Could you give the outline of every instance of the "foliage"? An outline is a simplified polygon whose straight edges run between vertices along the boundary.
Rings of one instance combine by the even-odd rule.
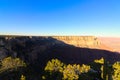
[[[73,80],[74,79],[78,79],[79,78],[80,70],[80,66],[75,64],[76,65],[69,65],[71,64],[67,65],[68,66],[64,69],[63,74],[63,79]]]
[[[98,60],[94,60],[94,62],[101,64],[101,69],[100,67],[101,71],[101,78],[104,80],[112,80],[112,76],[113,70],[111,63],[110,65],[109,62],[103,58],[102,58]]]
[[[51,72],[51,71],[56,72],[58,71],[61,72],[63,71],[64,64],[60,61],[57,59],[52,59],[50,62],[49,60],[45,68],[46,72],[47,70]]]
[[[50,80],[48,79],[54,80],[52,79],[59,80],[88,80],[86,79],[92,80],[97,79],[102,80],[100,79],[105,80],[120,80],[120,62],[117,62],[112,65],[113,64],[109,64],[109,62],[103,58],[102,58],[98,60],[94,60],[94,62],[98,65],[93,64],[92,67],[87,65],[71,64],[66,65],[57,59],[52,59],[50,62],[49,60],[45,68],[45,71],[50,71],[48,72],[47,72],[45,76],[42,76],[43,79]],[[94,68],[94,67],[98,67],[99,68]],[[50,77],[45,77],[48,76]]]
[[[102,58],[98,60],[94,60],[94,62],[92,63],[91,65],[85,65],[85,64],[80,65],[80,64],[67,64],[67,65],[63,63],[64,63],[57,59],[53,59],[47,62],[46,66],[44,68],[43,71],[40,73],[40,75],[37,75],[37,78],[35,78],[36,74],[39,74],[39,73],[34,74],[33,72],[28,72],[28,70],[26,70],[26,73],[20,71],[19,75],[15,73],[14,74],[18,75],[18,78],[16,80],[19,80],[20,79],[20,80],[27,80],[28,79],[28,80],[34,80],[33,78],[35,78],[35,80],[39,80],[40,79],[40,80],[42,79],[42,80],[120,80],[120,62],[116,62],[114,64],[110,64],[106,59]],[[1,62],[0,72],[2,73],[2,72],[5,72],[6,70],[15,69],[18,70],[18,67],[23,67],[27,65],[23,61],[18,58],[12,58],[12,57],[8,57],[3,59]],[[25,76],[21,74],[25,74]],[[33,73],[35,76],[33,76]],[[30,78],[27,77],[30,76]],[[11,71],[8,71],[11,72]],[[14,79],[14,78],[11,78]],[[93,64],[93,63],[95,63]],[[13,70],[13,71],[15,71]],[[28,73],[30,73],[28,74]],[[42,74],[42,73],[44,73]],[[3,79],[3,80],[5,80]],[[31,69],[30,69],[31,70]],[[6,76],[5,76],[6,77]],[[40,78],[41,78],[41,79]]]
[[[113,75],[113,79],[116,80],[120,80],[120,62],[117,62],[113,64],[114,71]]]
[[[2,72],[8,69],[17,69],[19,67],[23,67],[24,66],[25,68],[26,65],[23,61],[18,58],[6,57],[8,58],[4,58],[1,62],[0,72]]]
[[[47,76],[47,79],[49,75],[50,76],[49,79],[54,79],[55,77],[59,77],[60,80],[62,79],[67,80],[65,79],[69,80],[78,79],[79,77],[82,73],[86,73],[90,70],[90,66],[85,65],[83,64],[82,66],[74,64],[73,65],[69,64],[67,66],[63,63],[57,59],[52,59],[50,62],[49,60],[45,68],[45,71],[49,71],[50,73],[51,74],[47,73],[46,72],[47,75],[41,77],[44,79],[46,79]]]
[[[101,64],[104,64],[104,58],[102,56],[102,58],[98,60],[94,60],[94,62]]]
[[[50,79],[54,79],[56,76],[57,80],[61,80],[62,76],[61,74],[63,71],[64,66],[65,68],[65,64],[60,61],[61,60],[56,59],[52,59],[50,62],[49,60],[44,70],[46,71],[44,76],[42,76],[42,79],[46,79],[46,78]]]
[[[67,65],[68,66],[64,69],[63,74],[63,79],[74,80],[75,78],[75,80],[79,78],[79,77],[82,73],[86,73],[90,70],[90,66],[87,66],[83,64],[82,66],[74,64],[75,65],[69,65],[71,64]]]
[[[21,75],[21,76],[20,80],[26,80],[24,75]]]

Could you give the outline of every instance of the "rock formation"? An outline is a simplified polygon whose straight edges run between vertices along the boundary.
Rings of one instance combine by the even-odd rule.
[[[10,56],[13,58],[15,58],[17,57],[23,60],[24,60],[27,65],[27,68],[25,68],[25,74],[27,70],[27,72],[30,77],[29,76],[28,80],[37,80],[36,77],[37,79],[36,74],[38,74],[39,72],[40,76],[42,74],[42,70],[46,65],[46,63],[50,60],[54,58],[56,58],[63,62],[67,64],[88,64],[92,62],[96,59],[100,59],[102,57],[104,58],[111,63],[113,63],[117,61],[120,61],[120,54],[119,54],[116,52],[112,52],[105,50],[101,50],[104,46],[96,37],[90,36],[42,36],[38,37],[32,36],[0,36],[0,60],[2,60],[7,57]],[[2,76],[0,76],[0,80],[7,80],[12,76],[11,72],[10,74],[2,74]],[[35,75],[35,79],[31,79],[31,74],[32,75]],[[7,78],[5,77],[8,76]],[[33,73],[37,73],[35,74]],[[16,80],[18,80],[17,78]]]
[[[85,48],[95,49],[99,49],[113,51],[113,49],[105,45],[101,42],[102,41],[97,38],[98,37],[92,36],[52,36],[52,37],[65,43],[71,45],[78,47]]]
[[[54,36],[52,37],[58,40],[62,41],[67,44],[73,45],[77,47],[90,48],[92,48],[99,49],[101,44],[97,37],[91,36]]]
[[[26,60],[27,57],[27,60],[33,62],[31,61],[37,60],[38,56],[39,56],[44,53],[44,52],[49,50],[50,52],[52,47],[53,49],[55,45],[64,47],[67,46],[83,48],[96,49],[110,50],[109,48],[102,44],[101,43],[98,39],[97,37],[91,36],[41,36],[37,37],[33,36],[0,36],[0,59],[4,59],[3,58],[8,56],[19,57]]]

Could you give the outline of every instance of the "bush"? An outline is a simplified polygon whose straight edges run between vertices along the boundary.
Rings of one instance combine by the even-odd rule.
[[[8,58],[4,58],[1,62],[1,65],[0,72],[3,72],[8,69],[17,69],[19,67],[25,67],[26,65],[23,61],[18,58],[6,57]]]

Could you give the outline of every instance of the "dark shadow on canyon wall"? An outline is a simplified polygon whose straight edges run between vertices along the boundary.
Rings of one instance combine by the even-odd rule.
[[[32,68],[33,69],[37,72],[39,73],[44,67],[46,65],[47,61],[52,59],[55,58],[56,58],[67,64],[74,64],[72,63],[81,64],[88,64],[92,62],[96,59],[100,59],[102,57],[109,61],[111,63],[113,63],[117,61],[120,61],[120,54],[115,52],[112,52],[104,50],[95,49],[83,48],[77,47],[70,45],[63,43],[65,42],[59,41],[51,37],[40,37],[18,36],[0,36],[0,58],[1,60],[6,57],[10,56],[14,57],[18,57],[22,59],[27,63],[28,67]]]

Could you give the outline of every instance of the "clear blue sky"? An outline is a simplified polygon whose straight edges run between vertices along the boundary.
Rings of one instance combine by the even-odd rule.
[[[104,36],[109,36],[120,37],[120,0],[0,0],[0,34],[14,34],[41,35],[85,35]]]

